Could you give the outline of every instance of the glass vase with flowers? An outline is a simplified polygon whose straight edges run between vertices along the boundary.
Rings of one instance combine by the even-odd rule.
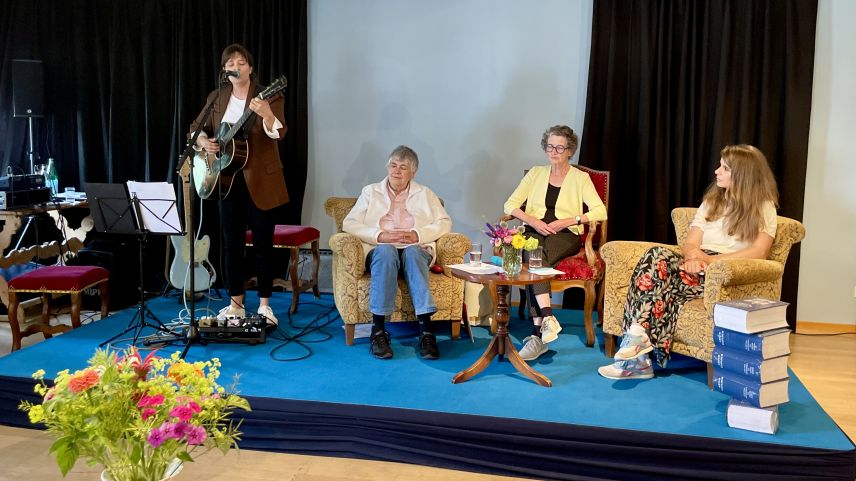
[[[220,361],[215,358],[209,361],[189,362],[180,358],[178,351],[168,358],[154,357],[154,351],[143,359],[134,347],[122,353],[98,349],[85,368],[72,373],[68,370],[59,371],[50,386],[44,379],[45,370],[37,370],[32,377],[38,381],[34,389],[42,398],[41,403],[22,402],[20,408],[27,413],[31,422],[44,425],[49,433],[58,438],[50,448],[64,477],[82,456],[90,466],[100,464],[105,468],[101,478],[116,481],[156,481],[172,477],[181,469],[181,463],[193,461],[192,456],[217,448],[224,453],[237,446],[239,424],[228,418],[235,409],[250,410],[249,403],[243,397],[228,393],[216,382],[219,375]]]
[[[525,228],[522,226],[511,227],[504,221],[491,226],[490,222],[486,224],[487,229],[485,233],[489,238],[492,245],[496,248],[500,249],[503,270],[505,274],[512,277],[518,275],[522,269],[522,250],[532,251],[537,248],[539,244],[538,239],[524,236]]]

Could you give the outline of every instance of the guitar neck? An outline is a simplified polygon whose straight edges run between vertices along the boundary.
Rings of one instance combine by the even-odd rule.
[[[219,141],[223,144],[225,144],[232,140],[232,139],[242,127],[250,117],[252,117],[255,113],[251,109],[247,108],[240,118],[233,124],[229,130]]]
[[[190,180],[191,173],[189,167],[189,162],[186,162],[179,171],[179,175],[182,180],[183,198],[185,229],[188,240],[192,242],[191,229],[191,214],[192,202]]]

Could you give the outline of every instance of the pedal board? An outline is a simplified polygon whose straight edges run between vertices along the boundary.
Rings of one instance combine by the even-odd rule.
[[[224,321],[219,320],[215,317],[208,316],[200,318],[198,324],[198,330],[202,339],[208,342],[237,342],[246,343],[253,345],[266,342],[266,318],[259,315],[250,315],[244,318],[229,319]]]

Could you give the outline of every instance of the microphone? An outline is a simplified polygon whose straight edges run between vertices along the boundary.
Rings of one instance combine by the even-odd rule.
[[[240,78],[240,71],[238,71],[224,70],[224,78],[232,77],[239,78]]]

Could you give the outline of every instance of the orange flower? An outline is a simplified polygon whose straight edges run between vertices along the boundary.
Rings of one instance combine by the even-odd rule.
[[[185,363],[180,364],[174,364],[170,366],[167,373],[167,377],[178,384],[182,384],[185,376],[189,373],[193,373],[199,377],[204,377],[203,371],[199,368],[191,364]]]
[[[100,374],[94,370],[88,369],[71,377],[68,386],[70,391],[74,393],[80,393],[92,387],[98,383],[100,379]]]
[[[642,291],[650,291],[653,287],[653,282],[652,277],[649,273],[645,273],[645,274],[639,277],[636,282],[636,287]]]

